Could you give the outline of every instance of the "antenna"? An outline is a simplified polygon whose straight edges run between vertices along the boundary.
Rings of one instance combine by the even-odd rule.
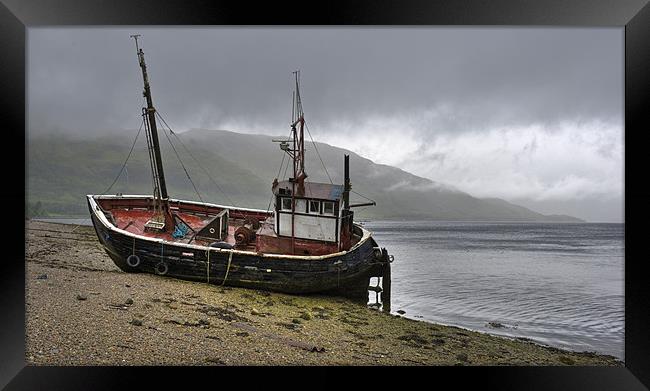
[[[296,70],[291,73],[295,75],[295,83],[294,100],[295,112],[294,125],[296,120],[303,116],[302,106],[300,96],[300,92],[299,88],[300,82],[300,70]]]

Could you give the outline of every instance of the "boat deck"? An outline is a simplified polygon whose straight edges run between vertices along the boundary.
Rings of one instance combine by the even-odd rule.
[[[162,232],[149,230],[145,230],[145,223],[155,216],[155,211],[139,209],[112,209],[110,212],[115,222],[116,227],[137,235],[182,243],[190,243],[206,245],[210,243],[197,239],[193,238],[194,234],[190,231],[182,238],[174,238],[171,232]],[[193,213],[174,212],[174,214],[184,221],[191,229],[197,232],[201,229],[213,219],[215,215],[200,215]],[[242,221],[238,219],[230,219],[228,226],[228,236],[223,240],[234,246],[235,242],[234,233],[237,228],[242,225]],[[256,249],[254,242],[245,247],[239,249],[252,250]]]

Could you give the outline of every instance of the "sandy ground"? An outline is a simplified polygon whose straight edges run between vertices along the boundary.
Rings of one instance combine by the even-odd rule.
[[[540,346],[525,340],[504,338],[454,327],[443,326],[387,314],[346,299],[323,296],[298,296],[190,282],[146,274],[123,273],[115,266],[99,244],[92,228],[42,222],[27,221],[26,228],[26,362],[30,365],[594,365],[623,366],[615,357],[586,353],[578,353]]]

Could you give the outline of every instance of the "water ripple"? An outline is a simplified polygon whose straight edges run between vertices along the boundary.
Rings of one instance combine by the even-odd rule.
[[[392,269],[392,309],[405,309],[408,316],[418,316],[431,321],[459,326],[496,334],[528,338],[551,345],[581,351],[597,351],[623,359],[624,347],[624,226],[620,224],[483,223],[415,222],[371,222],[366,224],[378,242],[396,257]],[[499,322],[507,327],[495,329],[487,326],[487,322]]]

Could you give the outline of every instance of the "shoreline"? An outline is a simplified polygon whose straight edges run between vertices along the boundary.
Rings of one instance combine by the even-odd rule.
[[[26,220],[26,362],[30,365],[594,365],[623,366],[623,362],[612,356],[564,350],[513,337],[506,337],[384,313],[344,298],[318,295],[300,296],[186,281],[140,273],[120,272],[101,247],[92,227]]]
[[[377,219],[365,219],[355,220],[355,222],[363,224],[378,222],[401,222],[408,221],[426,223],[440,223],[444,224],[451,223],[501,224],[515,224],[519,223],[530,224],[616,224],[625,225],[624,221],[574,221],[552,220],[442,220],[434,219],[406,220],[403,218],[379,218]],[[88,221],[91,219],[86,215],[73,216],[61,214],[63,215],[43,216],[34,216],[27,219],[31,221],[51,222],[55,224],[76,225],[71,222],[62,222],[66,220],[83,220]],[[88,227],[93,225],[89,222]],[[60,220],[58,221],[47,221],[49,220]]]

